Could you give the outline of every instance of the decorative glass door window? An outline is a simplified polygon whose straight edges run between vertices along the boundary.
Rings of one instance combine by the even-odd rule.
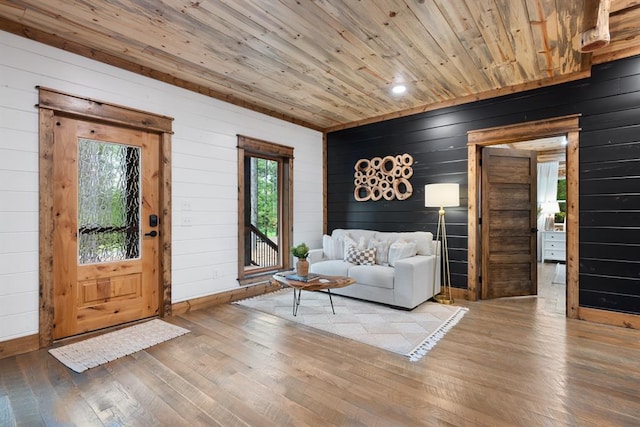
[[[88,264],[136,259],[140,257],[140,238],[141,234],[140,213],[141,205],[140,186],[141,156],[139,147],[79,138],[78,144],[78,264]]]

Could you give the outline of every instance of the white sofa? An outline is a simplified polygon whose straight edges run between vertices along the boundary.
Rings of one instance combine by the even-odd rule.
[[[355,284],[342,288],[330,290],[333,293],[408,309],[412,309],[440,292],[440,265],[436,242],[433,241],[433,234],[429,232],[382,232],[358,229],[335,229],[330,236],[323,236],[323,248],[311,250],[308,258],[310,265],[309,271],[316,274],[346,276],[356,279]],[[372,248],[375,248],[375,263],[371,263]]]

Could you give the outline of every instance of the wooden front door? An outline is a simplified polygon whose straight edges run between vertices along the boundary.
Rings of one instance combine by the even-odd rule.
[[[53,195],[53,294],[54,306],[53,339],[61,338],[160,314],[159,237],[159,134],[68,118],[59,117],[54,130],[53,165],[54,190]]]
[[[537,168],[535,151],[494,148],[483,148],[482,155],[481,211],[482,215],[481,235],[482,257],[482,270],[481,295],[483,299],[537,294],[536,220],[537,216]]]

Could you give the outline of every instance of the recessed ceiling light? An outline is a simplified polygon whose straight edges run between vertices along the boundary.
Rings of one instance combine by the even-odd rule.
[[[396,85],[392,88],[392,92],[395,94],[401,94],[405,92],[406,92],[406,86],[399,84],[400,85]]]

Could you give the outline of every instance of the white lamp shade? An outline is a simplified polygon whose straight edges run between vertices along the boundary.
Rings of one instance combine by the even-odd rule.
[[[425,185],[425,207],[452,207],[459,206],[459,184],[455,183],[440,183],[438,184],[429,184]]]
[[[545,213],[550,214],[554,214],[560,212],[560,208],[558,203],[557,201],[555,202],[546,202],[542,203],[542,211]]]

